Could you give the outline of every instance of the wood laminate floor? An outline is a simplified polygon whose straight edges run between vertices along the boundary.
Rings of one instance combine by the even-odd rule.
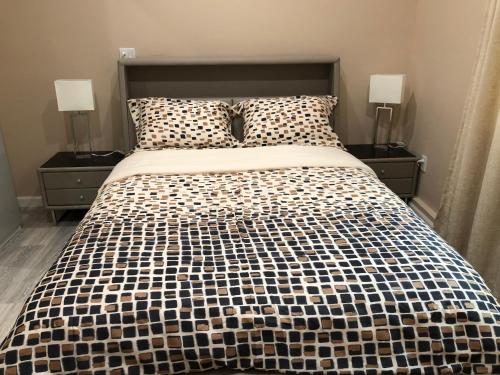
[[[84,212],[80,211],[68,212],[55,227],[50,220],[46,211],[41,208],[27,208],[22,211],[22,227],[5,245],[0,248],[0,343],[13,325],[24,303],[36,284],[50,267],[62,250],[65,244],[74,231],[76,226],[83,216]]]

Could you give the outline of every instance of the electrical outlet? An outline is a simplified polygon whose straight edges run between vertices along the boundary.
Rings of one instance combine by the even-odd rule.
[[[136,53],[135,48],[119,48],[120,59],[121,58],[134,58],[136,57]]]
[[[426,155],[422,155],[421,160],[420,166],[422,171],[423,172],[425,173],[427,169],[428,159]]]

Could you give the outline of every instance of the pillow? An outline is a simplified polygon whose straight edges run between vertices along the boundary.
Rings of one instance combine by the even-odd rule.
[[[232,107],[233,111],[243,117],[244,147],[264,146],[286,144],[310,145],[319,146],[330,146],[345,149],[330,125],[329,118],[337,103],[337,97],[327,96],[297,96],[295,97],[255,98],[244,100]]]
[[[229,105],[221,101],[161,98],[141,98],[128,100],[129,111],[136,128],[137,140],[136,149],[147,150],[157,150],[167,148],[216,148],[233,147],[236,143],[230,132],[231,117],[232,111]]]

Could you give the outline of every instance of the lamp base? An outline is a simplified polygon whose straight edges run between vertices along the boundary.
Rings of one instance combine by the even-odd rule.
[[[71,114],[71,130],[73,139],[73,143],[74,155],[75,159],[88,159],[92,158],[92,154],[93,150],[90,132],[90,126],[87,112],[78,111]],[[80,152],[79,150],[77,136],[76,138],[75,122],[74,117],[86,116],[87,122],[86,120],[87,127],[87,135],[88,139],[89,151],[84,151]]]
[[[92,158],[92,154],[90,153],[82,153],[78,152],[80,153],[74,153],[75,159],[88,159]]]
[[[388,150],[390,146],[387,144],[375,144],[372,146],[376,149],[387,151]]]
[[[375,130],[373,138],[373,144],[375,148],[387,150],[390,142],[392,131],[392,122],[393,108],[384,103],[384,106],[378,106],[376,107]],[[387,142],[384,144],[379,144],[378,141],[379,136],[380,117],[380,113],[385,110],[389,112],[389,129],[387,137]]]

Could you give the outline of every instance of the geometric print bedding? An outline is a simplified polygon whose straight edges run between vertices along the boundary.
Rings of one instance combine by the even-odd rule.
[[[477,272],[415,215],[371,173],[355,168],[303,168],[196,175],[139,175],[108,184],[103,190],[55,263],[38,284],[0,350],[0,374],[59,373],[182,373],[224,368],[239,370],[253,369],[289,373],[324,374],[469,374],[500,373],[500,308]]]
[[[156,98],[143,98],[139,99],[131,99],[127,101],[131,117],[136,127],[137,141],[136,149],[147,150],[159,150],[167,148],[185,148],[192,149],[233,147],[235,143],[230,131],[231,123],[231,110],[229,104],[218,101],[204,101],[184,99]]]
[[[233,111],[243,117],[244,147],[267,146],[285,144],[324,146],[336,147],[345,150],[337,135],[332,129],[329,118],[337,104],[337,97],[329,96],[297,96],[293,97],[255,98],[244,100],[232,107]]]

